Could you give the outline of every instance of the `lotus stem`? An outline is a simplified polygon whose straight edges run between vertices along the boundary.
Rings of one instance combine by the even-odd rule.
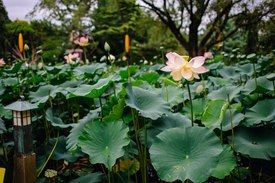
[[[187,82],[187,87],[189,96],[191,111],[191,122],[192,128],[194,125],[193,114],[193,110],[192,99],[190,89],[189,82]]]

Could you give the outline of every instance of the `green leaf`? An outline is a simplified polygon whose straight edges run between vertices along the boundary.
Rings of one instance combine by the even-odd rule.
[[[80,178],[74,179],[71,181],[69,182],[72,183],[98,183],[102,182],[103,174],[104,173],[98,172],[94,173],[88,174],[87,175],[79,177]]]
[[[24,61],[20,62],[19,62],[15,64],[14,64],[12,68],[3,70],[5,72],[9,74],[13,74],[18,73],[18,72],[23,64],[26,62]]]
[[[74,75],[78,76],[82,75],[93,76],[99,72],[99,70],[104,71],[106,71],[106,64],[104,63],[93,63],[89,65],[84,65],[76,67],[74,70]]]
[[[231,84],[231,83],[230,79],[224,78],[214,77],[210,76],[209,79],[214,85],[215,86],[225,86],[229,84]]]
[[[124,151],[123,147],[129,144],[130,142],[127,134],[129,130],[129,128],[125,126],[122,122],[116,122],[104,123],[99,121],[97,122],[93,122],[85,125],[83,134],[81,135],[79,140],[79,144],[83,152],[89,155],[90,162],[93,164],[100,163],[104,164],[110,171],[111,168],[115,163],[118,158],[124,155]]]
[[[255,80],[254,78],[250,80],[248,80],[244,87],[242,91],[246,94],[250,94],[251,92],[256,91],[262,93],[266,93],[268,91],[273,91],[273,86],[272,81],[270,81],[265,77],[267,76],[263,76],[256,78],[257,80],[257,89],[255,84]]]
[[[19,81],[17,77],[10,77],[3,80],[4,87],[5,86],[13,86],[19,84]]]
[[[213,100],[208,103],[206,108],[203,114],[202,121],[203,124],[208,128],[215,128],[219,127],[221,123],[223,120],[225,112],[229,105],[229,103],[223,100]]]
[[[214,100],[228,100],[228,96],[230,101],[231,101],[235,98],[238,97],[239,94],[242,88],[243,87],[233,86],[225,86],[217,90],[213,91],[212,91],[207,95],[209,99]]]
[[[52,99],[56,97],[57,93],[60,93],[61,91],[61,89],[57,86],[50,85],[47,85],[39,87],[39,89],[35,92],[30,92],[30,94],[29,96],[31,100],[31,102],[34,102],[38,104],[36,105],[40,105],[46,103],[49,99],[50,96]]]
[[[142,74],[137,78],[144,81],[146,81],[151,84],[156,82],[159,77],[159,74],[158,73],[154,71],[149,71],[151,72],[146,72]]]
[[[128,70],[125,66],[125,68],[121,68],[119,71],[119,75],[120,75],[122,79],[127,79],[128,77]],[[131,65],[130,67],[129,65],[130,75],[131,76],[133,76],[135,73],[139,68],[139,66],[135,66]]]
[[[69,98],[78,97],[96,98],[100,97],[103,94],[113,81],[115,81],[119,79],[119,76],[115,75],[112,75],[107,78],[101,79],[95,84],[93,85],[85,85],[87,84],[82,85],[74,91],[68,94],[67,96],[68,100]]]
[[[222,148],[218,139],[212,130],[206,128],[196,127],[182,128],[174,128],[166,130],[158,135],[151,147],[149,151],[152,163],[160,178],[165,181],[170,182],[178,180],[184,181],[188,179],[194,182],[202,182],[206,181],[211,174],[214,169],[217,165],[219,159],[219,155],[222,151]]]
[[[192,100],[193,110],[194,119],[197,119],[201,120],[202,116],[203,113],[206,107],[207,101],[203,98],[200,98]],[[189,119],[191,119],[191,107],[190,102],[189,100],[183,108],[183,111],[186,116],[188,116]]]
[[[155,120],[162,116],[163,114],[167,114],[169,111],[169,106],[160,96],[160,95],[154,93],[148,90],[143,89],[139,87],[128,85],[126,89],[127,93],[127,96],[125,101],[126,105],[130,107],[135,109],[140,112],[141,116]]]
[[[181,104],[184,98],[183,97],[184,94],[183,89],[180,88],[175,86],[165,86],[161,88],[163,89],[162,90],[161,95],[164,101],[167,101],[170,105],[170,107],[172,107],[179,104],[180,102]]]
[[[252,107],[248,109],[246,113],[245,114],[245,121],[241,124],[243,124],[248,127],[257,125],[263,122],[268,122],[275,123],[275,99],[264,99],[266,100],[259,101]]]
[[[0,117],[0,134],[2,134],[6,132],[7,130],[5,126],[4,119],[3,121]]]
[[[54,115],[53,110],[52,108],[48,108],[46,111],[46,118],[50,123],[51,121],[52,126],[61,128],[65,128],[72,127],[76,126],[75,122],[74,124],[64,124],[61,118],[58,117]]]
[[[170,79],[166,77],[162,77],[161,79],[164,83],[165,86],[178,86],[178,83],[177,83]]]
[[[251,158],[255,158],[269,160],[275,157],[275,147],[274,145],[275,133],[274,129],[270,128],[248,128],[242,127],[244,128],[237,128],[235,131],[234,144],[234,150],[241,153],[241,154],[250,156]]]
[[[58,143],[51,157],[51,159],[56,160],[65,160],[69,162],[75,162],[79,157],[83,155],[84,154],[79,151],[76,153],[72,153],[66,149],[66,143],[67,137],[63,136],[60,136],[58,140]],[[49,140],[49,146],[52,147],[53,147],[57,139],[55,138],[53,138]]]
[[[244,114],[238,112],[234,109],[230,109],[232,110],[232,122],[233,128],[239,125],[240,123],[244,118]],[[227,131],[231,130],[230,117],[230,110],[228,109],[225,114],[224,117],[222,124],[222,129],[223,131]],[[220,127],[221,126],[217,127],[220,128]]]
[[[12,119],[12,111],[4,108],[4,107],[1,103],[0,106],[0,118],[3,117],[7,119]]]
[[[103,120],[105,122],[117,121],[117,120],[121,119],[121,118],[123,114],[125,102],[124,99],[120,99],[118,102],[118,104],[113,106],[112,109],[112,110],[109,114],[109,115],[104,117]]]
[[[221,179],[222,179],[226,176],[230,174],[230,172],[234,169],[237,164],[236,163],[236,158],[234,156],[230,146],[228,145],[226,146],[225,146],[222,152],[219,156],[219,160],[218,164],[215,168],[211,175],[214,177]]]
[[[80,135],[82,134],[84,130],[84,126],[88,123],[90,123],[94,121],[98,116],[98,114],[99,110],[92,110],[94,111],[90,111],[85,117],[80,120],[79,121],[71,130],[69,135],[67,139],[67,144],[66,148],[70,151],[73,151],[77,149],[77,145],[79,140]]]

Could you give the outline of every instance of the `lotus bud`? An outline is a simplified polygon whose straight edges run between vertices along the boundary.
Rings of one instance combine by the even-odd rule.
[[[106,42],[105,41],[104,48],[106,52],[109,52],[110,50],[110,45]]]
[[[130,48],[130,38],[128,34],[126,34],[125,37],[125,52],[128,53]]]
[[[19,51],[22,53],[23,51],[23,37],[22,33],[19,33],[18,42]]]
[[[24,50],[27,51],[29,50],[29,46],[26,44],[24,44]]]

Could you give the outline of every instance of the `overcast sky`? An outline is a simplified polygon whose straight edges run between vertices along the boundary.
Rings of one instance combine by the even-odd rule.
[[[3,2],[8,13],[9,18],[12,20],[18,19],[23,20],[27,20],[29,19],[25,17],[33,8],[38,1],[39,0],[3,0]],[[36,20],[39,17],[35,17]]]

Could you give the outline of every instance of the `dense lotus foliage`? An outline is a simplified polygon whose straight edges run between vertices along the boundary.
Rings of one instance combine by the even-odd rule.
[[[8,176],[11,176],[12,168],[13,142],[12,113],[4,107],[18,99],[19,95],[23,95],[27,101],[38,106],[38,110],[31,110],[35,151],[37,155],[37,170],[38,182],[165,182],[221,182],[274,182],[275,133],[274,129],[275,119],[275,112],[274,63],[274,55],[244,55],[237,61],[229,65],[224,64],[222,55],[214,57],[208,53],[209,59],[205,60],[202,71],[194,72],[197,68],[202,67],[200,62],[196,67],[192,60],[190,67],[190,74],[180,74],[189,81],[178,77],[178,73],[170,74],[161,70],[164,66],[164,59],[152,65],[142,63],[135,65],[131,64],[127,67],[126,62],[114,60],[111,65],[105,63],[92,61],[88,62],[78,62],[75,58],[79,55],[66,55],[66,63],[54,65],[26,65],[24,61],[17,61],[11,66],[4,65],[4,61],[1,61],[0,74],[0,130],[2,142],[1,160],[6,167]],[[82,41],[84,47],[87,41],[84,37]],[[129,59],[129,63],[136,62]],[[189,63],[184,60],[182,64]]]

